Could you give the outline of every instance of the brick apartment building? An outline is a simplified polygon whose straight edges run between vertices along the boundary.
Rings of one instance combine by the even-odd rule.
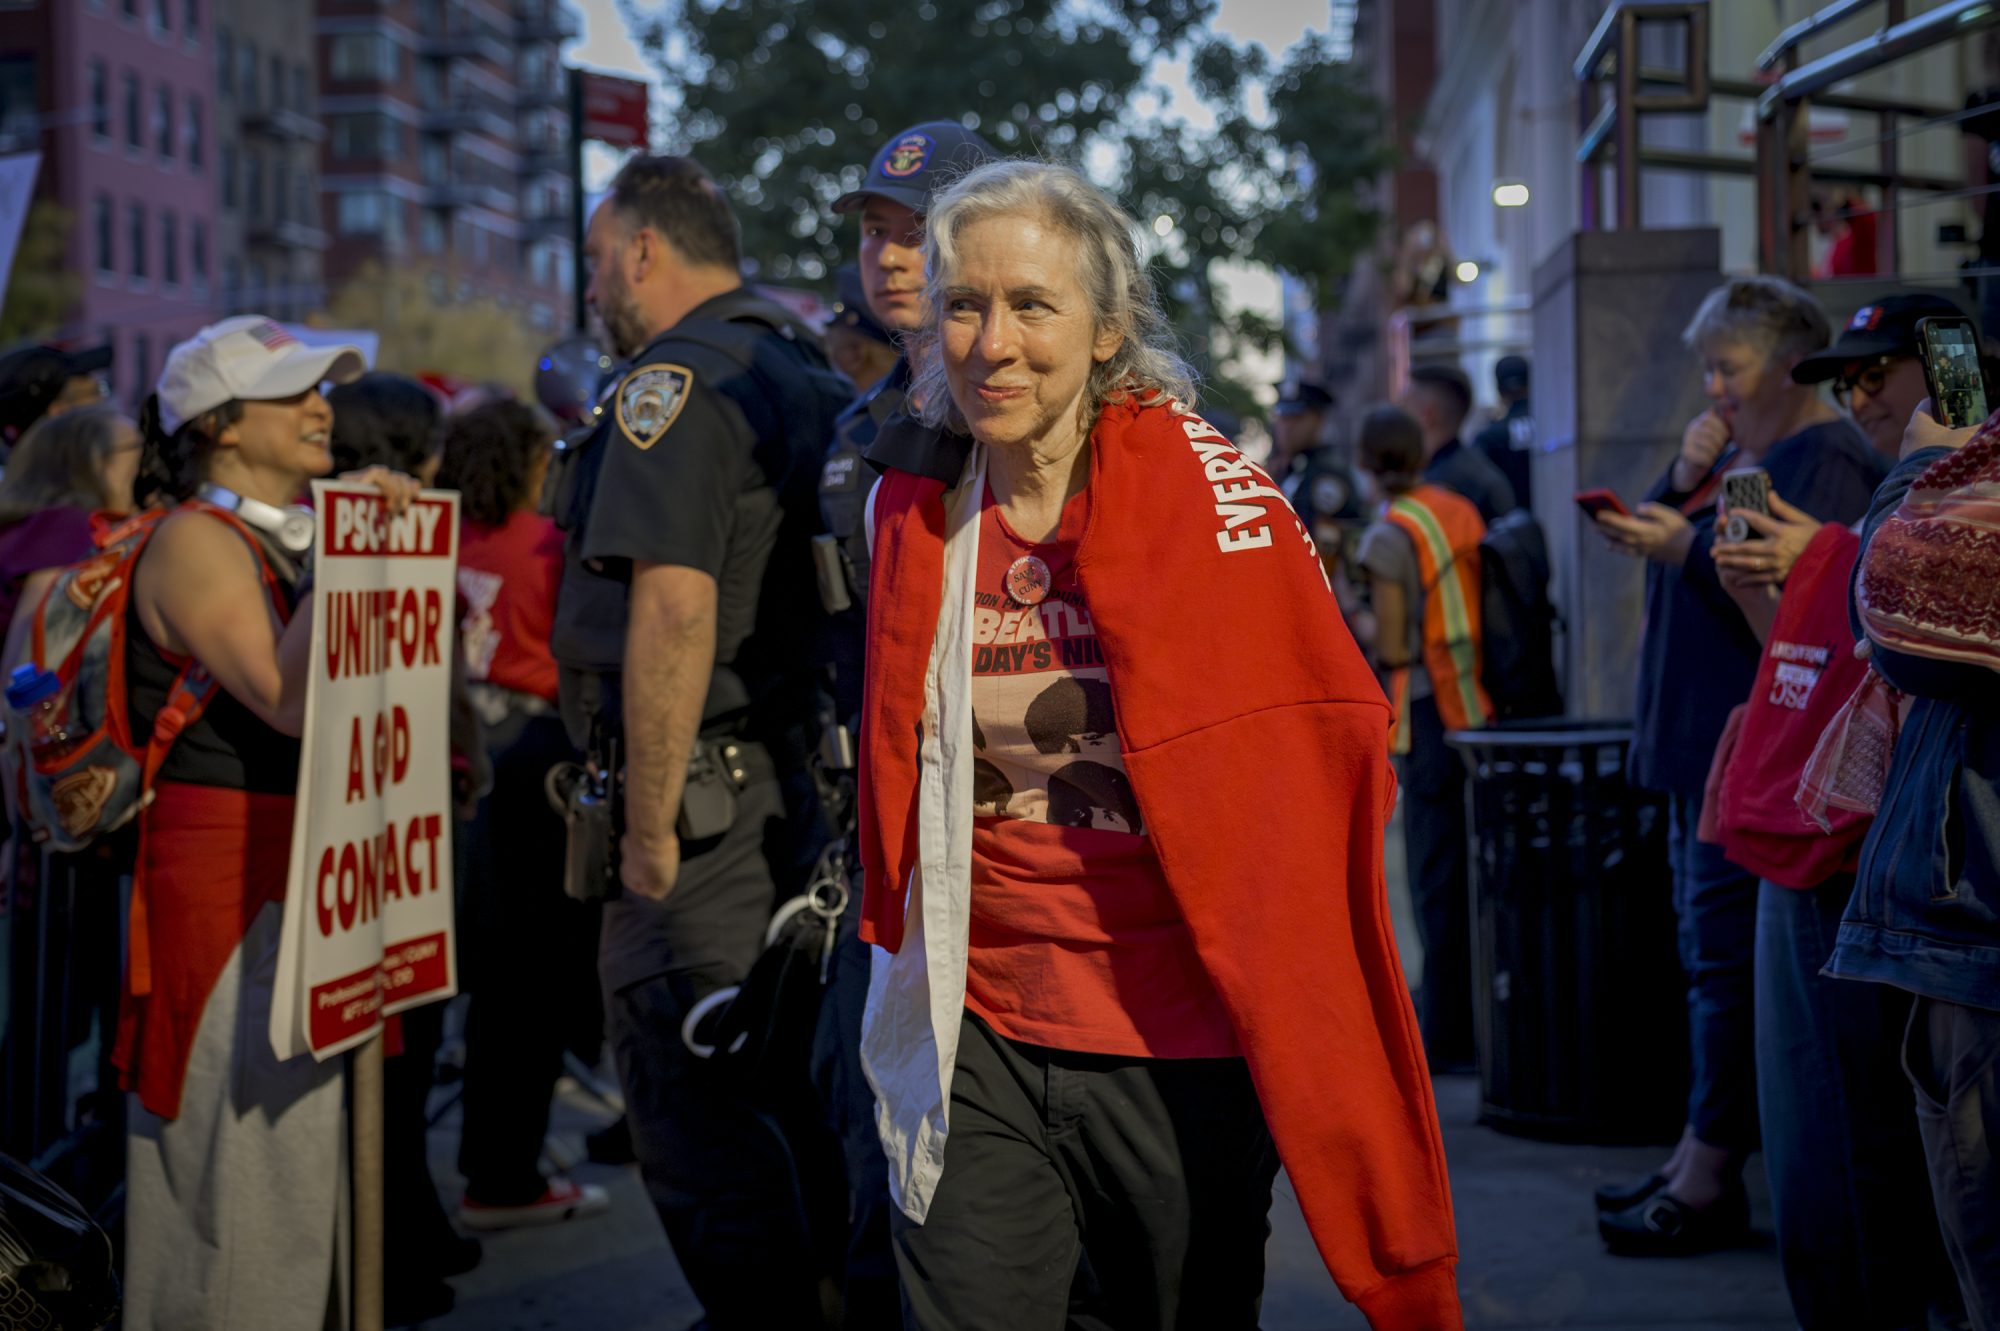
[[[45,156],[36,190],[71,213],[70,265],[82,280],[77,305],[55,336],[79,346],[111,341],[115,395],[136,405],[171,344],[220,315],[251,309],[303,319],[374,262],[429,271],[433,299],[497,298],[537,330],[559,329],[568,309],[572,271],[561,43],[575,32],[562,0],[0,0],[0,153],[39,148]]]
[[[77,345],[113,344],[112,382],[119,400],[134,404],[150,384],[168,347],[216,316],[219,256],[210,4],[203,0],[42,0],[27,7],[0,5],[0,69],[10,108],[36,107],[39,124],[15,115],[0,151],[41,150],[38,195],[57,201],[73,218],[68,263],[80,280],[80,295],[58,336]]]
[[[565,145],[567,121],[559,45],[574,29],[557,0],[317,0],[320,110],[328,134],[321,150],[324,202],[330,235],[325,278],[333,289],[363,274],[371,263],[429,270],[434,299],[497,298],[541,331],[557,329],[566,309],[571,273]]]

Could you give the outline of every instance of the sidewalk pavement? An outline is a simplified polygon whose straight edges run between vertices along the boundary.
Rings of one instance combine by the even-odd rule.
[[[1749,1179],[1758,1244],[1753,1248],[1676,1261],[1621,1259],[1605,1254],[1595,1232],[1589,1192],[1599,1182],[1645,1174],[1665,1156],[1665,1149],[1558,1145],[1521,1140],[1477,1125],[1478,1087],[1473,1077],[1441,1077],[1437,1086],[1461,1246],[1460,1284],[1469,1328],[1591,1328],[1603,1331],[1708,1331],[1794,1327],[1770,1240],[1768,1197],[1757,1159]],[[459,1297],[455,1313],[422,1325],[439,1331],[543,1331],[587,1327],[595,1331],[684,1331],[699,1315],[633,1169],[585,1165],[574,1176],[610,1190],[612,1207],[605,1215],[561,1225],[485,1235],[485,1259],[477,1270],[453,1282]],[[1273,1211],[1263,1331],[1346,1331],[1366,1324],[1341,1298],[1320,1262],[1283,1176]],[[458,1116],[455,1105],[432,1131],[432,1169],[448,1206],[455,1206],[461,1182],[454,1171]],[[581,1133],[599,1123],[577,1103],[561,1102],[555,1132],[581,1156]]]

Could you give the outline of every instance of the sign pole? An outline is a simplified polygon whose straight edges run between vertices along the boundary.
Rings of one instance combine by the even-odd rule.
[[[379,1031],[353,1052],[351,1098],[353,1220],[354,1224],[353,1280],[354,1296],[352,1331],[383,1331],[384,1233],[384,1135],[383,1112],[384,1068],[383,1040]]]
[[[586,293],[588,274],[584,251],[585,229],[585,192],[583,162],[584,122],[585,108],[582,70],[570,66],[566,71],[569,120],[569,153],[571,188],[571,224],[573,279],[573,327],[579,333],[589,329]]]

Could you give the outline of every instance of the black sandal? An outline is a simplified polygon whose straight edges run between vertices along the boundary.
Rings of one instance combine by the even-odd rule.
[[[1594,1190],[1594,1199],[1599,1212],[1615,1212],[1625,1210],[1647,1199],[1659,1191],[1666,1183],[1665,1175],[1654,1173],[1633,1183],[1601,1186]]]
[[[1612,1253],[1627,1256],[1687,1256],[1741,1245],[1748,1236],[1748,1198],[1740,1183],[1736,1183],[1717,1202],[1702,1208],[1692,1208],[1664,1191],[1624,1211],[1601,1213],[1598,1222],[1600,1234]]]

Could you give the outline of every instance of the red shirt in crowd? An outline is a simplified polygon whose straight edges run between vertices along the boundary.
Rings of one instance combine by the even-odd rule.
[[[468,677],[554,702],[557,696],[557,669],[549,646],[562,564],[562,534],[551,519],[522,509],[498,527],[466,521],[462,534],[458,586],[463,605],[462,633]]]
[[[989,491],[982,509],[974,616],[973,702],[975,759],[973,861],[966,1007],[1004,1037],[1041,1046],[1121,1056],[1226,1057],[1239,1054],[1236,1038],[1165,883],[1123,763],[1108,677],[1071,561],[1087,509],[1082,493],[1067,506],[1056,541],[1039,545],[1024,541],[1008,527]],[[1023,557],[1039,558],[1048,570],[1048,588],[1041,602],[1027,605],[1009,592],[1009,570]]]

